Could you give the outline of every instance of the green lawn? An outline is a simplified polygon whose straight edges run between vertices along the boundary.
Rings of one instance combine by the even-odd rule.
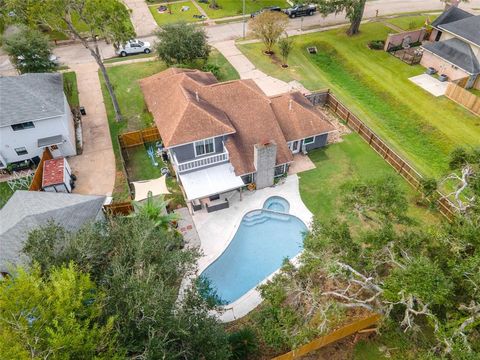
[[[407,78],[424,73],[424,68],[420,66],[410,66],[382,51],[369,50],[366,45],[369,40],[385,38],[390,30],[380,23],[362,25],[360,36],[349,38],[344,33],[344,29],[340,29],[302,36],[294,37],[295,45],[288,62],[291,66],[287,69],[281,69],[279,60],[262,55],[262,43],[246,44],[238,46],[258,68],[271,75],[286,81],[298,80],[311,90],[329,88],[353,111],[397,151],[413,164],[421,173],[440,178],[447,170],[448,155],[457,146],[464,145],[480,146],[480,119],[460,106],[444,97],[436,98],[410,82]],[[319,51],[317,55],[309,55],[306,50],[306,46],[316,46]]]
[[[387,19],[386,22],[390,23],[399,27],[406,31],[420,28],[425,25],[426,18],[430,18],[430,22],[433,22],[437,16],[417,15],[419,16],[403,16],[391,19]]]
[[[13,194],[15,192],[11,190],[11,189],[7,182],[0,182],[0,209],[4,206]],[[18,186],[17,189],[20,190],[26,190],[29,188],[27,187]]]
[[[310,211],[319,219],[324,219],[339,215],[341,185],[348,181],[355,180],[365,181],[370,179],[381,178],[391,175],[397,177],[402,188],[406,193],[411,203],[410,216],[428,222],[435,221],[432,215],[424,209],[413,205],[418,195],[393,169],[356,134],[352,133],[343,137],[343,141],[309,153],[309,157],[316,165],[316,169],[300,173],[300,192],[303,201]]]
[[[214,19],[226,17],[242,15],[243,7],[242,0],[216,0],[220,8],[216,9],[210,8],[208,4],[197,2],[204,10],[207,13],[208,17]],[[287,8],[291,6],[284,0],[245,0],[245,6],[246,8],[245,13],[249,15],[253,12],[268,6],[279,6],[283,8]]]
[[[157,10],[160,4],[149,6],[150,11],[159,26],[171,23],[180,22],[178,21],[193,22],[200,21],[200,19],[192,17],[195,15],[201,15],[199,11],[191,1],[184,1],[186,2],[175,3],[171,4],[171,14],[167,12],[161,14]],[[189,6],[189,10],[181,12],[181,8],[184,6]]]
[[[64,72],[63,74],[63,78],[64,90],[67,97],[67,99],[71,107],[75,107],[79,106],[79,98],[78,93],[76,73],[74,71],[70,71],[68,72]]]
[[[13,194],[13,192],[8,185],[7,182],[1,182],[0,185],[0,209],[3,207]]]
[[[157,61],[144,62],[113,66],[107,70],[114,88],[124,119],[122,122],[116,122],[114,114],[113,107],[102,77],[99,73],[109,124],[113,147],[116,159],[117,174],[114,192],[114,200],[119,201],[124,200],[128,198],[128,187],[122,172],[119,147],[117,139],[118,135],[125,132],[137,130],[149,127],[153,125],[153,119],[146,107],[138,81],[139,80],[159,72],[167,68],[163,62]],[[219,79],[221,81],[233,80],[239,78],[238,74],[222,55],[217,51],[213,51],[208,61],[210,63],[217,64],[221,67]],[[195,66],[201,67],[201,64],[195,64]]]

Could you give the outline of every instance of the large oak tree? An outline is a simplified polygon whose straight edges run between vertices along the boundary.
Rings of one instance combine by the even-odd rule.
[[[363,16],[366,4],[366,0],[313,0],[313,2],[317,4],[320,13],[325,16],[332,13],[339,14],[337,13],[345,12],[346,16],[349,20],[351,25],[347,31],[347,34],[350,36],[354,35],[358,33]]]
[[[112,101],[117,121],[121,120],[121,111],[101,56],[97,42],[99,36],[117,45],[121,44],[134,37],[135,33],[129,18],[129,12],[123,3],[118,0],[5,0],[5,12],[9,14],[8,21],[22,23],[35,28],[40,26],[51,30],[69,34],[81,42],[90,53],[97,63],[105,80],[105,83]],[[78,24],[82,24],[81,29]]]

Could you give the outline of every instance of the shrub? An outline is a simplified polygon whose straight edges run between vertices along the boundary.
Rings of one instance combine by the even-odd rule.
[[[209,72],[211,72],[218,80],[221,76],[221,70],[219,66],[215,64],[210,63],[206,63],[202,68],[202,71]]]
[[[382,40],[373,40],[369,42],[368,45],[369,48],[375,50],[382,50],[384,48],[385,44],[386,43]]]
[[[232,354],[231,359],[236,360],[246,360],[251,356],[256,355],[259,351],[259,346],[256,334],[251,328],[247,327],[242,329],[229,335],[228,340],[231,350]]]

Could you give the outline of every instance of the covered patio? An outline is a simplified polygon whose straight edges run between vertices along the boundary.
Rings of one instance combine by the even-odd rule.
[[[179,174],[180,180],[184,189],[187,200],[191,206],[191,211],[198,211],[203,209],[204,203],[208,213],[209,212],[228,208],[228,199],[221,198],[221,194],[243,187],[244,183],[240,176],[236,176],[233,168],[230,163],[226,163],[183,174]],[[207,202],[203,201],[206,198]]]

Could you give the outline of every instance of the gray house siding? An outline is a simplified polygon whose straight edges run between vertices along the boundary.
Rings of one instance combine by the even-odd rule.
[[[305,146],[306,150],[308,151],[325,146],[327,143],[328,134],[323,134],[315,137],[315,141],[313,143],[306,145]]]
[[[175,154],[178,162],[181,163],[202,158],[203,156],[195,157],[194,143],[190,143],[184,145],[178,146],[171,148],[171,152]],[[225,136],[222,136],[214,138],[215,146],[215,152],[204,156],[210,156],[216,154],[222,153],[224,151],[223,147],[223,143]]]

